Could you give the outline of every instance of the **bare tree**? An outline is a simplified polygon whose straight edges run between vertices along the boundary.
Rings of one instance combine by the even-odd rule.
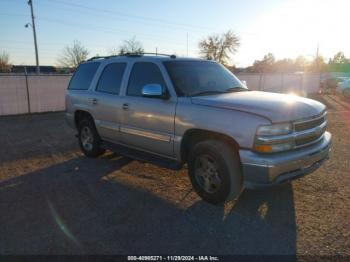
[[[67,46],[65,47],[61,56],[58,60],[59,65],[63,67],[70,67],[75,68],[82,62],[87,59],[89,52],[79,41],[75,40],[72,46]]]
[[[10,72],[11,70],[11,66],[9,60],[9,54],[6,52],[4,51],[0,53],[0,71],[1,73]]]
[[[128,40],[124,40],[122,45],[120,46],[118,51],[115,50],[111,53],[118,54],[134,53],[137,54],[144,53],[144,50],[141,42],[137,40],[136,41],[136,37],[134,37]]]
[[[218,34],[210,35],[205,39],[199,42],[200,52],[204,58],[208,59],[212,59],[218,62],[223,64],[227,64],[231,54],[234,54],[237,50],[240,44],[239,39],[231,30],[227,31],[227,32],[220,35]]]

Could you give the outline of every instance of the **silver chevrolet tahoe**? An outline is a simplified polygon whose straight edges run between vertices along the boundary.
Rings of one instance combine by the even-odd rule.
[[[223,66],[213,61],[162,55],[128,54],[120,56],[94,57],[81,64],[71,79],[66,95],[66,119],[68,124],[77,130],[77,135],[81,149],[87,157],[97,157],[109,149],[128,157],[161,165],[170,168],[179,169],[187,163],[189,177],[194,189],[202,199],[211,203],[218,203],[237,198],[245,187],[252,188],[280,184],[313,172],[328,158],[331,144],[331,134],[326,132],[327,122],[327,114],[325,105],[313,100],[295,96],[257,91],[251,91]]]

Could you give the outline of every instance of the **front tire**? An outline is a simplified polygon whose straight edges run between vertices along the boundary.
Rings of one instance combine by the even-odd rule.
[[[95,126],[91,119],[86,118],[79,122],[78,129],[78,138],[80,147],[85,156],[94,158],[99,156],[103,154],[105,150],[101,148],[101,140],[99,136]]]
[[[194,189],[203,200],[213,204],[221,203],[238,198],[243,188],[243,182],[241,168],[238,154],[236,150],[222,141],[216,140],[209,140],[200,142],[194,145],[190,151],[188,162],[188,170],[190,179]]]

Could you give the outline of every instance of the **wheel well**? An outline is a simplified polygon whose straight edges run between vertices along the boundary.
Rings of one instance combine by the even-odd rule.
[[[77,110],[75,113],[74,117],[75,125],[77,128],[79,124],[79,123],[82,119],[86,118],[90,119],[94,123],[92,115],[88,112],[80,110]]]
[[[206,130],[198,129],[192,129],[187,131],[186,131],[181,142],[181,158],[183,162],[187,162],[188,155],[191,148],[193,146],[197,143],[206,140],[219,140],[229,144],[236,150],[238,151],[239,149],[239,145],[233,138],[221,133]]]

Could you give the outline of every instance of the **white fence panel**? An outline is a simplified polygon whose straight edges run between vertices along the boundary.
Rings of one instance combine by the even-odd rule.
[[[304,75],[302,84],[302,88],[305,93],[315,93],[319,92],[320,86],[320,78],[321,80],[320,74],[307,74],[309,75]]]
[[[263,75],[259,74],[251,74],[241,73],[236,75],[241,80],[242,80],[246,81],[248,88],[252,90],[259,90],[260,86],[260,83],[262,79]]]
[[[66,75],[41,75],[39,76],[29,75],[28,80],[30,103],[31,112],[37,112],[60,111],[65,110],[65,91],[69,82],[70,76]]]
[[[261,86],[261,90],[269,92],[282,92],[283,75],[281,74],[265,74],[263,78]]]
[[[28,75],[26,84],[26,75],[0,74],[0,115],[6,115],[39,112],[60,111],[65,109],[64,95],[71,75]],[[291,92],[308,94],[309,93],[316,93],[319,91],[320,81],[323,75],[317,74],[284,74],[276,73],[266,74],[240,73],[236,76],[242,80],[246,81],[249,89],[283,93],[291,93]],[[27,86],[28,88],[30,104],[30,112],[28,108]],[[335,73],[327,73],[330,75]]]
[[[0,115],[22,114],[28,112],[27,94],[26,87],[26,80],[24,75],[0,75]]]
[[[283,81],[282,85],[283,89],[282,92],[285,93],[299,93],[303,92],[302,87],[303,75],[299,74],[285,74],[284,73],[282,82]]]
[[[254,90],[258,90],[270,92],[285,93],[302,93],[306,94],[311,93],[318,93],[320,86],[320,81],[321,79],[320,74],[316,74],[282,73],[266,73],[262,74],[250,73],[240,73],[236,76],[241,80],[245,80],[249,89]]]

